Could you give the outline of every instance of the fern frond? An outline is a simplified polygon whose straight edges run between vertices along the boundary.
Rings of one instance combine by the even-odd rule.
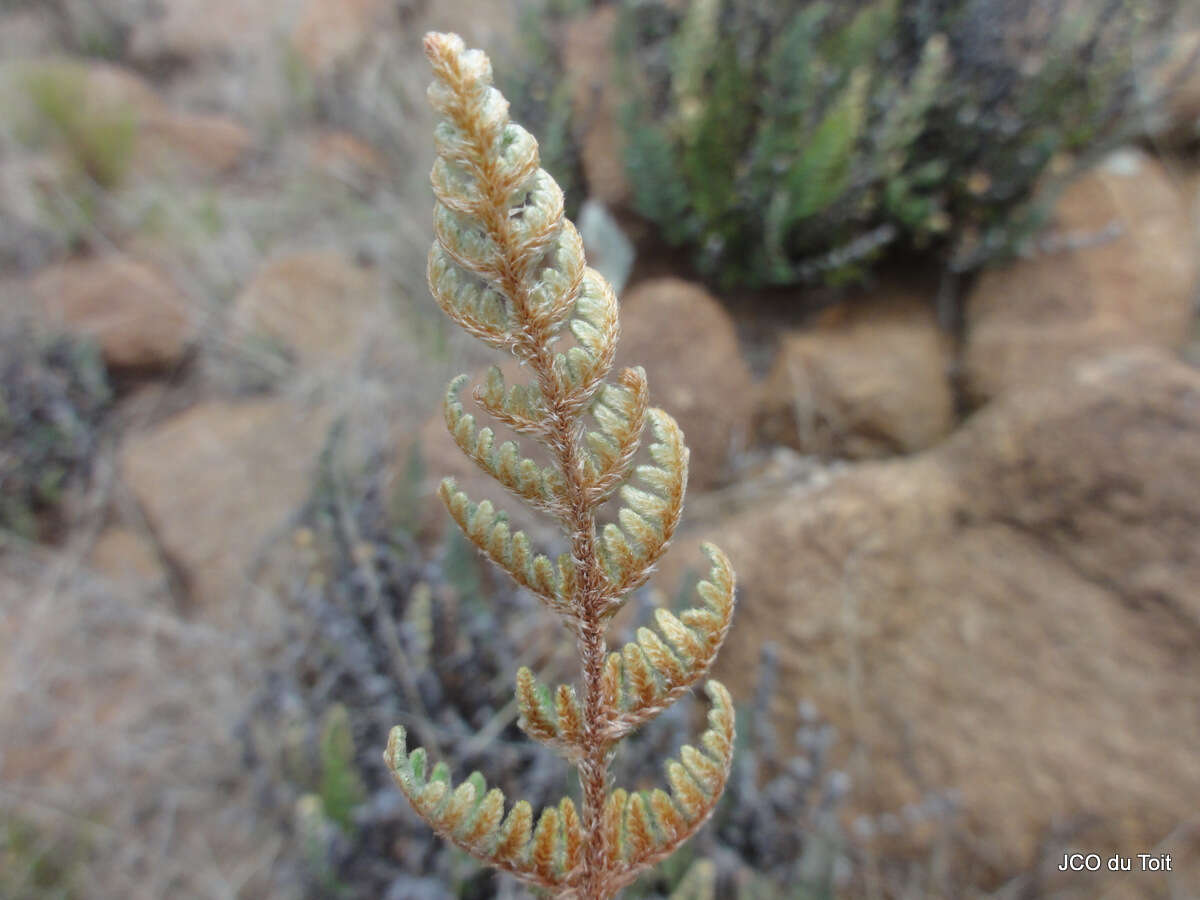
[[[572,800],[564,797],[558,805],[543,809],[534,828],[532,807],[525,801],[517,801],[504,817],[505,795],[498,788],[488,789],[484,777],[476,771],[456,787],[444,762],[427,772],[429,761],[423,747],[407,752],[405,728],[398,726],[392,729],[384,758],[394,780],[417,812],[438,834],[478,860],[501,869],[525,881],[548,889],[566,886],[579,864],[583,842],[582,828]]]
[[[516,384],[507,387],[503,374],[497,366],[489,369],[484,381],[474,390],[474,398],[486,412],[518,433],[534,436],[544,441],[552,430],[544,396],[537,385]]]
[[[459,395],[468,378],[462,374],[451,382],[444,399],[443,407],[446,424],[458,447],[483,470],[494,478],[504,487],[536,508],[560,517],[565,513],[564,497],[565,485],[562,473],[555,469],[542,467],[532,459],[522,457],[517,443],[508,441],[495,448],[493,432],[490,428],[476,429],[474,417],[464,411]]]
[[[659,789],[629,793],[621,789],[611,792],[604,816],[605,830],[609,837],[608,850],[609,882],[616,890],[632,882],[643,870],[668,856],[698,831],[712,813],[724,789],[731,768],[735,730],[735,712],[729,692],[718,682],[710,679],[705,687],[712,704],[708,717],[709,726],[700,739],[703,749],[683,745],[678,760],[669,761],[666,768],[671,794]]]
[[[588,405],[612,367],[619,331],[617,315],[618,309],[616,297],[610,285],[598,272],[589,268],[585,270],[572,317],[569,324],[578,344],[555,356],[552,370],[558,392],[562,398],[561,409],[574,419]]]
[[[647,414],[648,392],[645,371],[640,367],[623,369],[616,384],[605,384],[593,402],[590,410],[600,429],[587,432],[585,439],[589,451],[584,461],[584,473],[588,489],[588,504],[595,505],[602,503],[627,477],[639,445]]]
[[[569,220],[562,218],[556,236],[544,252],[549,254],[545,260],[548,264],[543,268],[531,287],[526,305],[525,320],[532,331],[546,339],[556,334],[576,304],[586,268],[582,239],[575,227]],[[541,255],[531,251],[528,257],[536,261],[541,259]],[[522,220],[526,210],[522,207]]]
[[[523,667],[517,672],[517,687],[516,692],[519,714],[518,724],[528,735],[557,748],[570,759],[578,759],[582,752],[584,738],[583,727],[583,713],[574,689],[567,685],[559,685],[552,695],[548,687],[538,681],[530,669]]]
[[[516,346],[518,339],[513,330],[513,325],[505,297],[462,270],[453,257],[438,243],[430,252],[427,268],[427,279],[434,298],[447,316],[474,337],[495,348],[508,352]]]
[[[638,466],[635,474],[642,487],[626,484],[620,492],[625,504],[618,512],[618,525],[610,522],[603,530],[600,552],[612,590],[612,612],[620,605],[622,597],[648,579],[653,567],[666,549],[679,522],[686,487],[689,451],[684,442],[683,434],[673,418],[660,409],[650,409],[648,414],[656,443],[651,444],[650,453],[655,464]]]
[[[700,751],[687,745],[666,769],[673,793],[608,791],[612,744],[672,702],[708,671],[728,628],[733,607],[733,573],[721,551],[707,547],[713,570],[698,589],[704,605],[679,614],[659,611],[656,631],[644,627],[620,653],[609,654],[604,626],[631,590],[644,583],[678,527],[687,478],[688,450],[673,418],[649,407],[645,371],[628,367],[609,383],[619,333],[617,300],[609,283],[586,264],[580,235],[563,214],[563,191],[539,165],[537,142],[508,118],[508,104],[494,87],[487,56],[466,49],[458,36],[430,33],[424,44],[436,78],[428,93],[439,120],[434,132],[438,157],[430,180],[438,202],[428,274],[434,296],[449,317],[478,339],[517,358],[532,377],[528,384],[507,384],[500,368],[492,368],[473,394],[481,409],[509,428],[542,443],[549,467],[523,456],[515,440],[496,445],[495,434],[466,411],[460,398],[465,375],[450,383],[443,406],[446,423],[459,449],[518,498],[558,518],[572,549],[552,563],[487,500],[475,504],[448,478],[438,491],[453,519],[477,548],[560,615],[576,635],[582,663],[582,694],[567,684],[550,689],[523,667],[515,678],[519,725],[530,736],[560,750],[578,769],[582,798],[581,813],[568,798],[535,816],[526,801],[511,806],[476,773],[455,788],[444,764],[428,772],[425,750],[406,751],[404,729],[394,729],[385,755],[397,782],[417,811],[438,833],[477,858],[565,899],[606,900],[689,837],[710,814],[727,780],[733,737],[733,712],[727,691],[713,680],[707,684],[713,706]],[[596,508],[619,489],[622,502],[615,521],[596,534]],[[649,465],[633,466],[647,419],[653,434]]]
[[[525,268],[516,274],[522,280],[527,280],[532,273],[532,267],[541,260],[560,235],[563,221],[564,201],[562,190],[551,176],[542,169],[538,169],[525,179],[521,189],[522,196],[511,197],[509,202],[518,201],[510,212],[508,235],[508,251],[510,255],[526,262]],[[560,304],[544,303],[543,314],[559,308],[564,316],[569,307]],[[524,131],[519,125],[511,124],[507,127],[515,133]],[[577,259],[582,264],[582,248]]]
[[[507,515],[497,511],[491,501],[485,500],[477,504],[471,502],[466,494],[456,486],[454,479],[445,477],[440,486],[439,495],[452,517],[473,544],[520,585],[533,593],[561,614],[571,616],[570,593],[564,593],[574,579],[570,557],[561,556],[556,567],[547,556],[533,552],[529,538],[523,531],[510,530]]]
[[[604,730],[605,739],[616,741],[657,715],[681,696],[706,674],[715,660],[731,624],[735,603],[735,576],[727,557],[713,544],[704,544],[703,549],[712,564],[707,580],[698,583],[697,592],[703,601],[703,607],[691,607],[677,616],[664,609],[656,610],[658,633],[646,627],[638,629],[636,643],[627,644],[613,662],[614,674],[623,670],[625,685],[617,678],[611,719]]]

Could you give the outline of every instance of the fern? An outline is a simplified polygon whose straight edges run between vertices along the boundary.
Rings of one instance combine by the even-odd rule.
[[[556,749],[579,770],[581,809],[568,797],[537,812],[525,800],[511,804],[477,772],[455,785],[444,762],[432,766],[424,749],[408,749],[404,727],[393,729],[384,758],[413,807],[442,837],[479,860],[563,898],[609,898],[692,836],[710,816],[726,785],[733,754],[734,712],[728,691],[715,680],[705,684],[712,706],[699,748],[685,745],[665,769],[669,790],[631,791],[610,787],[609,762],[620,740],[674,702],[706,676],[729,629],[734,603],[734,572],[719,549],[706,545],[712,571],[697,587],[699,604],[677,615],[659,609],[655,629],[641,628],[636,641],[610,653],[605,626],[633,590],[645,582],[675,533],[682,512],[689,452],[677,423],[664,411],[649,407],[645,371],[636,367],[612,374],[618,327],[616,297],[602,276],[586,267],[579,235],[563,214],[563,193],[540,165],[537,142],[508,116],[508,102],[492,86],[491,64],[481,51],[468,51],[456,35],[430,33],[424,47],[436,75],[428,96],[438,116],[433,183],[437,204],[428,271],[431,293],[450,318],[481,341],[521,360],[533,379],[510,385],[495,367],[473,394],[481,410],[541,447],[550,464],[535,461],[515,440],[497,445],[491,427],[479,427],[460,399],[466,376],[453,380],[444,401],[445,421],[460,449],[516,498],[557,520],[570,543],[570,552],[551,561],[489,501],[475,503],[449,478],[439,494],[469,542],[562,618],[576,640],[582,665],[582,684],[548,687],[524,667],[515,675],[519,724],[529,736]],[[597,510],[615,494],[623,501],[615,521],[599,526]],[[651,428],[650,464],[634,465],[645,425]]]

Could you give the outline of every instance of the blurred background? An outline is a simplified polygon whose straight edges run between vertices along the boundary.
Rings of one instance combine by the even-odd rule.
[[[1200,10],[1190,0],[646,0],[471,3],[457,0],[0,0],[0,898],[514,898],[528,894],[435,841],[391,784],[380,758],[389,727],[400,722],[462,777],[473,769],[535,805],[576,790],[566,766],[516,729],[511,683],[522,663],[549,680],[575,678],[574,650],[554,619],[477,559],[433,497],[439,478],[452,473],[477,497],[491,490],[447,436],[438,406],[448,379],[492,364],[492,355],[444,322],[423,281],[432,228],[432,127],[421,35],[452,29],[489,53],[515,119],[534,132],[598,266],[621,291],[623,337],[618,362],[647,367],[653,400],[680,419],[693,454],[684,528],[652,588],[635,597],[611,637],[623,641],[655,605],[690,603],[702,538],[721,544],[740,573],[739,611],[717,670],[739,700],[739,754],[728,795],[700,837],[626,893],[641,898],[1200,898],[1200,506]],[[623,746],[616,777],[630,788],[661,783],[660,761],[697,734],[697,709],[683,703]],[[1132,871],[1060,872],[1066,852],[1130,858]],[[524,523],[549,551],[563,542],[545,521]],[[1139,854],[1171,860],[1170,871],[1143,871]]]

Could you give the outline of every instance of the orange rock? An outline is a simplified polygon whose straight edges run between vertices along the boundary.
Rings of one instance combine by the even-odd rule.
[[[194,61],[226,57],[232,54],[267,51],[279,28],[287,21],[294,4],[289,0],[256,0],[250,3],[239,0],[161,0],[134,26],[129,45],[132,58],[143,63],[175,59]]]
[[[115,255],[91,259],[73,260],[44,269],[33,281],[33,292],[45,319],[53,325],[97,340],[107,364],[113,369],[163,369],[178,364],[195,333],[186,298],[164,274],[144,263]]]
[[[963,361],[968,392],[978,402],[1013,388],[1055,378],[1065,363],[1106,350],[1145,343],[1176,349],[1187,340],[1192,321],[1197,265],[1188,210],[1160,164],[1136,150],[1118,153],[1068,187],[1056,208],[1055,230],[1050,238],[1068,246],[983,273],[966,302],[966,332]]]
[[[871,302],[847,307],[834,322],[828,317],[810,329],[796,329],[785,335],[764,388],[757,416],[757,432],[770,443],[783,443],[805,453],[854,458],[877,457],[926,449],[945,437],[954,426],[954,399],[948,376],[951,363],[950,342],[938,325],[930,304],[916,295],[874,297]]]
[[[288,255],[264,264],[236,300],[232,313],[234,329],[243,335],[256,335],[278,341],[299,355],[301,362],[316,363],[346,362],[369,335],[376,318],[385,313],[377,274],[332,251],[315,251]]]
[[[153,585],[163,582],[166,576],[153,547],[143,538],[128,528],[114,525],[107,528],[99,535],[89,556],[89,563],[93,569],[116,582]]]
[[[1055,383],[999,397],[938,447],[906,459],[858,465],[819,489],[800,485],[703,531],[727,552],[739,574],[739,607],[716,673],[743,697],[750,697],[762,643],[772,640],[779,652],[776,731],[789,735],[801,698],[812,702],[840,731],[840,755],[853,779],[852,812],[896,812],[930,790],[958,791],[963,812],[944,863],[986,893],[1034,866],[1055,823],[1080,822],[1076,844],[1102,852],[1154,846],[1192,816],[1200,787],[1200,716],[1200,548],[1194,529],[1200,507],[1200,373],[1155,348],[1114,353],[1067,368]],[[703,572],[680,548],[693,546],[702,535],[683,534],[657,582],[670,595],[686,565]],[[926,853],[911,834],[893,852]]]
[[[579,129],[582,162],[590,196],[614,210],[627,206],[630,199],[630,188],[624,172],[624,140],[619,117],[620,100],[615,84],[612,39],[618,13],[617,6],[605,5],[584,17],[569,22],[565,30],[563,56],[571,86],[573,119]]]
[[[383,178],[388,172],[387,161],[382,154],[369,144],[351,133],[340,131],[325,131],[313,135],[308,141],[307,152],[310,165],[318,171],[356,187],[363,187],[373,180]]]
[[[375,30],[382,15],[388,10],[389,4],[382,0],[307,0],[292,35],[293,46],[312,71],[319,76],[327,75],[355,57]]]
[[[148,120],[143,126],[140,136],[139,153],[147,167],[154,169],[172,169],[180,163],[195,170],[211,174],[223,174],[233,169],[243,160],[254,145],[254,139],[249,130],[236,121],[222,115],[185,113],[167,113]]]
[[[198,405],[146,432],[128,435],[120,455],[121,476],[138,500],[162,548],[181,569],[197,616],[221,625],[235,625],[252,605],[251,568],[258,554],[279,533],[310,492],[316,459],[330,420],[329,412],[278,397],[243,403],[210,402]]]
[[[617,349],[617,366],[642,365],[648,374],[651,405],[663,408],[679,422],[691,450],[689,488],[698,491],[708,490],[725,480],[734,453],[746,444],[754,403],[751,375],[741,354],[732,318],[704,288],[672,277],[638,283],[621,301],[622,336]]]

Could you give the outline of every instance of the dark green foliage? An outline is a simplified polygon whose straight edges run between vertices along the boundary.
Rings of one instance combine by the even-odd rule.
[[[68,337],[42,338],[22,327],[0,331],[0,527],[32,540],[45,534],[48,514],[56,508],[72,478],[84,471],[97,445],[97,429],[111,396],[103,365],[95,346]]]
[[[667,241],[692,247],[701,271],[726,283],[781,284],[858,279],[892,246],[936,250],[953,270],[966,271],[1012,251],[1039,222],[1034,197],[1056,160],[1084,161],[1130,135],[1140,123],[1136,75],[1153,61],[1135,59],[1134,49],[1165,22],[1175,0],[1042,3],[1037,0],[865,0],[842,4],[802,0],[769,4],[748,0],[697,0],[689,4],[625,0],[617,40],[626,84],[627,167],[638,211],[658,224]]]

